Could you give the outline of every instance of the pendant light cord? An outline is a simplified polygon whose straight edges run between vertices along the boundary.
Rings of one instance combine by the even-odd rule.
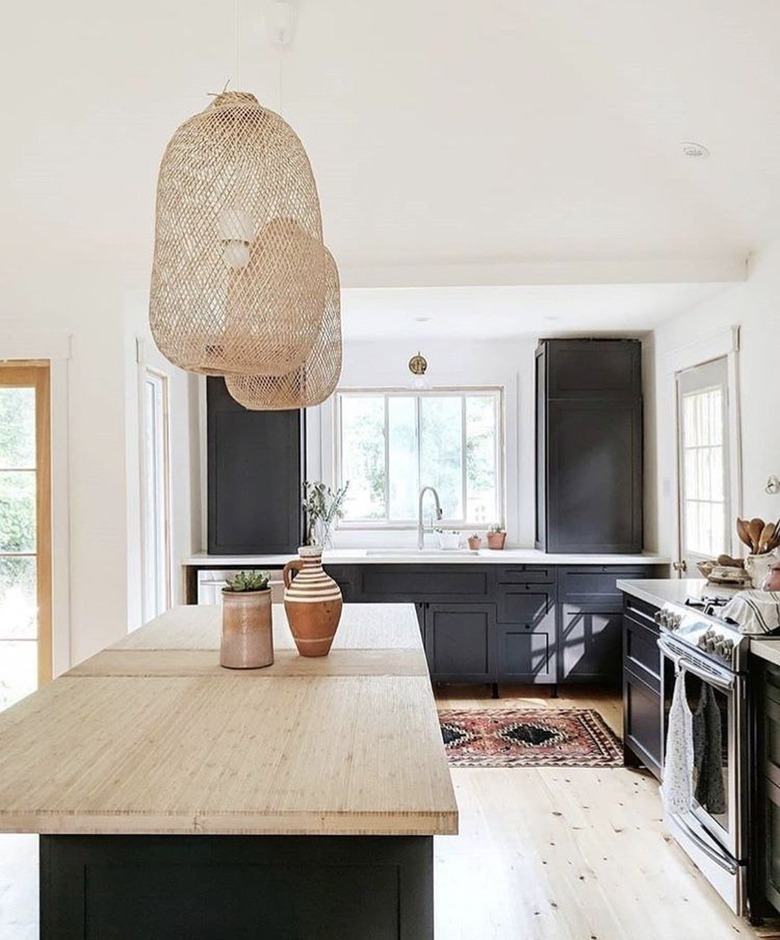
[[[235,0],[235,60],[236,82],[235,90],[240,91],[242,87],[241,82],[240,40],[240,0]]]

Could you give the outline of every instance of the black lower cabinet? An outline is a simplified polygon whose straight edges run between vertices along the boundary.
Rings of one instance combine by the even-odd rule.
[[[560,619],[558,637],[558,651],[562,682],[595,682],[606,683],[619,687],[622,673],[622,612],[598,609],[591,606],[562,604],[560,608]]]
[[[548,621],[538,626],[524,624],[513,626],[499,625],[497,632],[498,660],[498,675],[500,680],[506,682],[541,684],[555,684],[557,679],[554,624]]]
[[[757,921],[764,917],[777,917],[780,910],[780,667],[753,656],[748,686],[752,690],[748,725],[752,732],[753,759],[748,762],[751,777],[750,784],[748,891],[751,919]]]
[[[428,604],[425,619],[425,648],[432,676],[437,681],[493,682],[496,676],[495,653],[495,606],[488,604]]]
[[[655,607],[626,595],[623,623],[623,701],[624,723],[624,760],[627,766],[646,766],[660,781],[662,773],[664,741],[664,706],[661,670],[661,654],[656,641],[661,633],[654,619]]]
[[[197,938],[201,940],[336,940],[433,940],[433,841],[432,837],[360,836],[40,836],[41,882],[41,940],[149,940],[153,938]]]

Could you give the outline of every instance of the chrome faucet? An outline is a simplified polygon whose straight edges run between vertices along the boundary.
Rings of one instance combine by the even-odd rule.
[[[435,488],[431,486],[424,486],[420,491],[419,495],[418,506],[417,549],[422,550],[424,546],[424,534],[426,530],[423,523],[423,499],[426,491],[430,491],[434,496],[436,511],[436,520],[442,519],[442,511],[439,497]]]

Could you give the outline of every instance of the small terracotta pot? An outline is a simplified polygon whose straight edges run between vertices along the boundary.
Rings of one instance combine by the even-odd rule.
[[[223,611],[220,653],[220,665],[227,668],[240,669],[262,668],[274,663],[271,605],[271,589],[260,591],[233,592],[223,591]]]
[[[470,550],[479,550],[481,545],[481,537],[477,536],[472,536],[468,538],[468,546]]]
[[[283,573],[285,587],[284,604],[290,629],[300,656],[319,657],[328,655],[340,619],[343,603],[340,589],[334,580],[323,570],[321,560],[322,548],[318,546],[304,546],[299,549],[300,558],[286,564]],[[294,580],[291,571],[299,571]]]
[[[487,534],[488,549],[500,550],[504,548],[506,537],[506,532],[492,532]]]

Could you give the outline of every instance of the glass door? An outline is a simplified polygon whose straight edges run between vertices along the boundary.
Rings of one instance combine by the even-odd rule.
[[[51,490],[49,363],[0,363],[0,709],[9,706],[52,678],[51,637]]]
[[[679,527],[680,539],[678,560],[674,567],[683,577],[700,578],[696,563],[729,552],[732,515],[730,505],[730,481],[728,427],[728,365],[725,357],[677,374],[678,406]]]

